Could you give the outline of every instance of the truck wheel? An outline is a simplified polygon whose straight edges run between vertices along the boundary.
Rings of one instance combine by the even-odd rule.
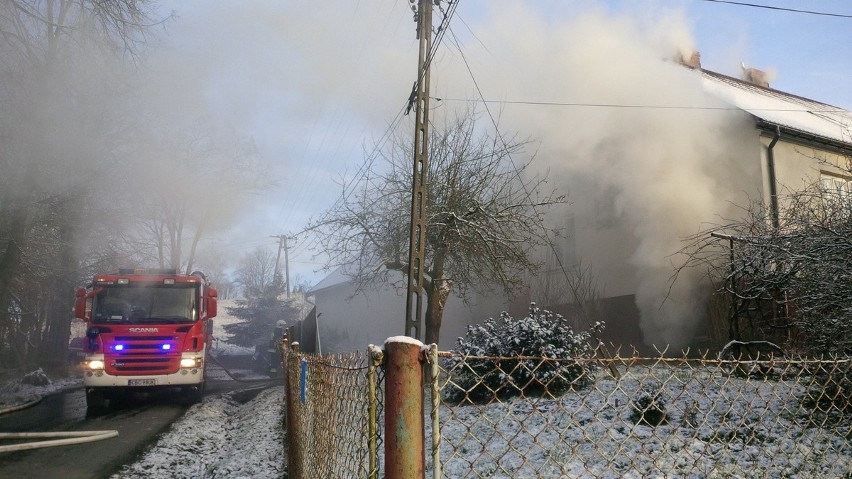
[[[94,389],[90,388],[86,390],[86,396],[87,410],[90,412],[95,412],[104,410],[107,406],[107,398],[104,392]]]
[[[186,405],[192,405],[197,404],[202,402],[204,394],[205,384],[203,381],[200,385],[196,386],[187,387],[185,391],[186,397]]]

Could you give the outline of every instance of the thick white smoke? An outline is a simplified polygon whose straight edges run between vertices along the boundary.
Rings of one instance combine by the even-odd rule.
[[[674,265],[683,259],[672,256],[684,247],[683,238],[697,232],[703,223],[728,215],[732,204],[757,191],[759,174],[759,150],[750,125],[741,114],[729,111],[703,91],[699,74],[668,60],[693,48],[686,22],[676,13],[660,14],[652,21],[637,20],[635,15],[614,15],[601,11],[582,13],[563,23],[540,17],[518,5],[510,3],[473,28],[478,38],[461,46],[479,89],[474,89],[467,68],[456,70],[458,59],[435,74],[443,98],[483,95],[487,99],[538,104],[489,106],[493,113],[498,107],[503,128],[533,135],[542,142],[538,157],[569,195],[571,213],[577,217],[578,256],[602,275],[599,279],[607,282],[607,296],[635,292],[646,342],[680,348],[691,339],[695,325],[702,317],[704,305],[697,276],[688,272],[671,284]],[[619,268],[619,262],[628,262],[631,268]]]
[[[673,254],[682,248],[682,237],[697,232],[703,223],[728,215],[731,204],[756,191],[752,180],[759,174],[759,148],[744,117],[717,107],[724,106],[704,94],[698,74],[667,60],[695,49],[688,23],[678,11],[661,11],[644,3],[633,12],[615,13],[600,9],[583,10],[582,2],[551,2],[553,8],[537,10],[514,0],[492,0],[461,7],[433,63],[432,80],[434,118],[465,107],[455,100],[476,99],[530,103],[488,104],[503,129],[540,140],[537,158],[570,197],[570,214],[577,218],[577,246],[580,259],[600,273],[608,295],[636,293],[646,340],[678,347],[688,339],[702,309],[696,279],[683,276],[672,286]],[[201,103],[214,114],[257,129],[277,132],[265,151],[276,151],[292,194],[282,201],[281,213],[321,204],[320,191],[339,192],[338,185],[317,186],[320,177],[337,177],[345,165],[362,161],[360,145],[369,145],[380,136],[406,99],[415,74],[417,44],[407,2],[376,1],[316,3],[307,8],[274,2],[215,8],[202,1],[183,13],[190,28],[169,68],[177,79],[176,97],[166,102],[192,108]],[[195,88],[198,77],[206,80],[202,89]]]

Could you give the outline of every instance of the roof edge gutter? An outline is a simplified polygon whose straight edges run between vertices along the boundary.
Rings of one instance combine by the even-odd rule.
[[[784,136],[786,141],[796,143],[808,147],[821,149],[831,153],[846,155],[852,155],[852,142],[846,142],[831,138],[812,134],[804,131],[788,127],[780,126],[779,124],[768,122],[756,116],[752,115],[756,119],[758,129],[766,133],[776,135],[780,130]]]

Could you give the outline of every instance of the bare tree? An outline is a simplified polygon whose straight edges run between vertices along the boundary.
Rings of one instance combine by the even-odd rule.
[[[566,265],[562,261],[545,260],[544,269],[538,274],[530,275],[529,282],[531,297],[535,299],[537,304],[542,306],[546,309],[559,313],[571,321],[571,326],[578,331],[603,321],[603,316],[601,298],[601,288],[598,284],[592,267],[582,264]]]
[[[242,258],[239,267],[236,272],[237,276],[237,282],[243,287],[245,296],[250,298],[262,296],[268,294],[275,287],[275,279],[274,277],[276,256],[269,248],[259,247]]]
[[[529,161],[517,166],[514,162],[530,141],[483,133],[472,112],[464,112],[440,127],[431,129],[428,187],[427,228],[423,285],[427,300],[425,315],[425,341],[438,343],[445,303],[453,290],[465,298],[472,291],[488,291],[498,289],[510,294],[523,283],[524,273],[540,266],[534,254],[536,247],[547,242],[549,232],[542,224],[546,208],[564,200],[547,189],[545,177],[529,176]],[[343,266],[361,288],[376,281],[389,281],[388,271],[407,272],[408,234],[410,222],[411,142],[405,138],[399,138],[381,153],[381,162],[368,161],[364,175],[357,184],[346,186],[340,201],[313,222],[323,252],[330,258],[328,266]]]
[[[817,354],[849,354],[852,350],[852,275],[852,164],[847,156],[837,176],[824,176],[801,189],[789,192],[780,198],[777,215],[762,201],[756,201],[744,210],[743,219],[712,227],[692,237],[684,251],[690,257],[685,267],[702,267],[729,301],[728,340],[757,341],[768,340]],[[826,165],[837,171],[837,165]]]
[[[68,302],[73,296],[73,287],[80,282],[81,252],[77,245],[86,216],[82,211],[91,206],[93,197],[81,186],[98,175],[97,163],[104,161],[113,149],[119,118],[102,114],[110,106],[103,93],[118,85],[103,66],[117,59],[115,53],[133,52],[143,39],[143,31],[151,23],[147,1],[141,0],[65,0],[45,1],[9,0],[0,4],[0,107],[4,112],[0,125],[0,166],[3,170],[0,199],[0,343],[5,344],[16,335],[25,334],[31,351],[17,357],[19,364],[24,365],[37,351],[47,369],[62,369],[68,341],[70,317]]]
[[[166,137],[161,139],[150,139],[151,146],[139,149],[148,155],[135,161],[138,169],[130,174],[134,180],[128,187],[125,209],[140,220],[129,226],[131,232],[126,238],[129,243],[137,246],[141,262],[191,272],[197,260],[198,250],[204,240],[238,211],[238,206],[243,199],[269,187],[273,181],[262,163],[259,153],[251,140],[227,135],[216,136],[210,124],[200,124],[189,130],[158,132]]]

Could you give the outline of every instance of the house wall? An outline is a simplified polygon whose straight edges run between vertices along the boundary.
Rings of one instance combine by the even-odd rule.
[[[355,294],[354,286],[347,282],[317,292],[313,295],[316,306],[318,329],[323,353],[337,352],[365,351],[369,344],[382,345],[387,338],[405,334],[405,296],[388,285]],[[455,295],[448,299],[442,322],[439,345],[440,349],[452,349],[456,344],[457,337],[464,336],[467,325],[481,322],[490,317],[499,316],[500,312],[507,309],[507,302],[496,297],[485,299],[476,294],[467,304]]]
[[[804,186],[811,184],[819,180],[822,171],[838,174],[848,175],[848,171],[842,169],[846,164],[846,159],[841,155],[816,147],[788,141],[782,136],[773,149],[775,164],[778,195],[783,196],[786,192],[800,190]],[[766,147],[771,141],[772,137],[765,135],[760,140]],[[769,193],[768,182],[765,186],[767,202]],[[766,160],[766,154],[764,150],[764,163]]]

